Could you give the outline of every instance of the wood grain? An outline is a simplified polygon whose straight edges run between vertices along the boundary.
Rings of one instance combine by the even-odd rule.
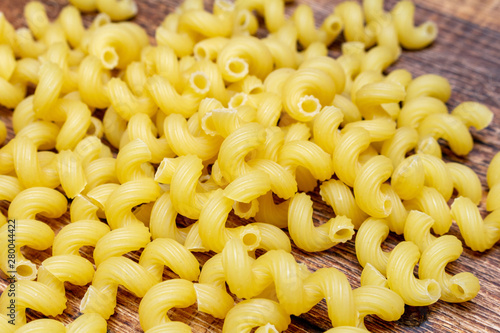
[[[435,21],[439,27],[439,36],[435,43],[424,50],[413,52],[405,51],[399,61],[390,68],[408,68],[415,76],[427,73],[440,74],[449,79],[453,88],[452,96],[448,104],[451,108],[466,100],[479,101],[489,106],[496,115],[491,127],[479,132],[472,130],[475,144],[474,150],[466,157],[458,157],[445,148],[446,160],[462,162],[471,167],[479,174],[485,195],[487,190],[485,178],[488,163],[495,153],[500,150],[500,34],[500,9],[498,0],[417,0],[416,22],[422,22],[428,19]],[[448,271],[453,274],[464,271],[473,272],[480,280],[481,290],[474,300],[460,304],[452,304],[440,301],[430,307],[416,308],[408,307],[402,319],[396,322],[385,322],[375,317],[366,318],[366,327],[373,332],[500,332],[500,245],[496,244],[491,250],[481,253],[465,248],[461,258],[448,266]],[[361,268],[356,259],[353,240],[324,252],[312,254],[294,248],[293,253],[298,262],[304,263],[313,271],[322,267],[335,267],[345,273],[353,287],[358,287]],[[120,287],[116,312],[108,322],[110,332],[141,332],[137,313],[140,300],[125,289]],[[145,28],[151,36],[165,15],[172,11],[179,2],[175,0],[138,0],[139,14],[134,20]],[[292,319],[292,323],[286,332],[322,332],[331,327],[327,314],[325,302],[323,300],[308,313]],[[185,322],[193,328],[193,332],[221,332],[222,321],[196,311],[196,306],[171,311],[169,318]],[[68,308],[57,319],[65,323],[73,321],[79,314],[79,304],[87,287],[78,287],[67,284]],[[21,13],[27,0],[1,0],[0,9],[17,28],[26,25]],[[309,3],[313,8],[317,19],[323,19],[341,0],[301,0],[287,6],[287,13],[291,12],[297,3]],[[312,194],[317,223],[325,222],[334,212],[320,199],[317,188]],[[50,18],[55,18],[66,1],[62,0],[45,0]],[[51,255],[50,250],[40,252],[26,248],[26,256],[38,264]],[[43,220],[57,232],[70,220],[67,214],[56,220]],[[13,137],[10,118],[11,110],[0,107],[0,118],[8,124],[9,138]],[[391,234],[386,243],[387,250],[393,248],[403,237]],[[92,261],[92,248],[82,248],[82,255]],[[28,310],[28,320],[44,317],[39,313]],[[331,46],[331,54],[339,54],[340,41]],[[212,254],[196,254],[202,265]],[[175,273],[165,270],[164,279],[176,278]],[[455,224],[449,232],[462,239]],[[0,202],[0,210],[6,214],[8,202]],[[231,217],[229,225],[242,224],[236,217]],[[134,252],[127,256],[136,261],[141,252]],[[393,7],[396,1],[386,1],[387,10]],[[0,285],[3,290],[7,282],[2,275]],[[92,16],[87,14],[85,19],[88,24]],[[481,208],[484,213],[484,199]],[[207,8],[212,6],[208,1]]]

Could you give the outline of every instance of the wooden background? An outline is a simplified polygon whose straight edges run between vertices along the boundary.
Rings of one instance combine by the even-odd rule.
[[[416,18],[417,24],[429,19],[435,21],[440,28],[437,41],[425,50],[413,52],[405,51],[400,59],[392,68],[404,68],[410,70],[415,76],[427,73],[440,74],[449,79],[453,88],[453,94],[448,104],[451,109],[461,102],[470,100],[486,103],[493,111],[496,117],[490,127],[480,132],[473,131],[475,150],[466,158],[459,158],[445,148],[446,159],[461,162],[471,167],[479,174],[486,195],[487,190],[485,176],[488,164],[494,154],[500,150],[500,0],[416,0],[417,7]],[[466,248],[461,258],[447,267],[451,274],[470,270],[480,279],[481,290],[474,300],[460,304],[451,304],[440,301],[430,307],[416,308],[408,307],[402,319],[396,322],[386,322],[374,317],[367,318],[366,325],[369,330],[375,332],[500,332],[500,246],[498,242],[492,249],[483,253],[478,253]],[[309,254],[295,248],[293,254],[299,262],[306,263],[311,271],[322,267],[336,267],[347,275],[353,287],[358,287],[361,268],[356,260],[353,240],[320,253]],[[140,300],[124,289],[120,287],[116,312],[108,322],[110,332],[141,332],[137,313]],[[179,4],[179,0],[138,0],[139,13],[134,21],[142,25],[153,37],[156,25]],[[323,300],[309,312],[299,317],[292,317],[292,323],[286,332],[322,332],[331,327],[327,315],[326,306]],[[221,332],[222,321],[196,311],[196,306],[183,309],[177,309],[171,312],[170,319],[182,321],[190,325],[194,332]],[[77,287],[67,284],[68,309],[55,319],[68,323],[79,315],[79,303],[87,287]],[[21,13],[28,0],[0,0],[0,9],[16,28],[26,25]],[[299,0],[287,6],[287,14],[299,3],[307,3],[312,6],[317,20],[322,20],[342,0]],[[313,194],[317,221],[325,221],[334,213],[323,203],[316,190]],[[65,4],[66,0],[43,0],[50,16],[53,20]],[[51,255],[50,249],[43,252],[25,249],[26,256],[38,264]],[[70,221],[66,214],[62,219],[46,221],[56,232]],[[0,107],[0,118],[9,125],[9,138],[13,137],[10,120],[11,110]],[[389,250],[403,238],[391,235],[386,243]],[[339,55],[340,40],[331,45],[331,54]],[[82,254],[91,261],[92,248],[82,248]],[[39,313],[28,310],[29,320],[44,317]],[[196,254],[202,265],[211,254]],[[6,214],[8,203],[0,202],[0,209]],[[455,224],[450,232],[462,239]],[[176,277],[173,273],[165,270],[164,279]],[[396,1],[387,0],[386,9],[392,8]],[[1,289],[5,288],[6,282],[3,275],[0,281]],[[136,260],[141,253],[132,253],[128,256]],[[93,16],[85,16],[87,24]],[[483,200],[481,212],[485,213]],[[206,7],[211,8],[210,1]]]

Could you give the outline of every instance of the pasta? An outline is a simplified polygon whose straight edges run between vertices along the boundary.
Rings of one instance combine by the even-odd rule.
[[[462,241],[448,233],[455,219],[466,246],[475,251],[487,251],[500,240],[500,158],[496,154],[487,170],[486,218],[481,217],[482,175],[464,164],[442,160],[442,140],[446,141],[453,153],[465,157],[474,147],[473,134],[491,125],[494,113],[485,105],[467,100],[448,112],[452,86],[445,77],[429,73],[414,78],[407,69],[387,70],[406,50],[428,47],[436,39],[437,25],[429,21],[415,27],[414,3],[402,0],[386,13],[384,0],[344,1],[317,23],[311,8],[300,3],[291,15],[285,14],[286,0],[215,0],[211,12],[204,9],[204,0],[186,0],[156,28],[154,41],[147,33],[146,28],[128,20],[137,14],[140,5],[131,0],[71,0],[54,21],[41,2],[29,2],[23,11],[27,28],[15,29],[0,12],[0,105],[10,110],[0,120],[0,199],[8,207],[6,216],[0,213],[0,269],[8,276],[7,287],[16,289],[15,298],[6,288],[0,297],[0,331],[104,332],[117,306],[120,286],[141,299],[138,312],[141,328],[147,332],[192,332],[190,325],[177,321],[172,309],[197,305],[197,310],[224,320],[222,332],[277,332],[286,330],[293,316],[303,315],[324,299],[333,332],[365,332],[365,316],[375,315],[386,321],[399,320],[407,306],[426,306],[441,300],[448,302],[468,302],[480,292],[479,279],[468,272],[448,274],[445,266],[461,257]],[[333,251],[332,246],[351,247],[353,235],[355,255],[363,269],[360,288],[351,288],[351,279],[329,263],[311,268],[294,257],[298,249],[308,252]],[[85,289],[79,310],[82,315],[67,325],[53,319],[74,303],[66,292],[69,283]],[[341,56],[331,57],[330,46],[342,32]],[[88,26],[79,12],[99,12]],[[390,231],[405,239],[392,248]],[[29,251],[44,251],[42,257],[28,256]],[[263,34],[258,22],[263,22],[268,34]],[[318,211],[319,194],[325,205]]]

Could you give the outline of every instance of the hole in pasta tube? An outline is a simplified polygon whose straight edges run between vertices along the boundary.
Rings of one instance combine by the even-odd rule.
[[[251,224],[249,224],[242,229],[239,235],[239,237],[243,244],[247,249],[248,251],[252,251],[256,249],[260,244],[261,240],[261,236],[260,231],[257,227]]]
[[[256,235],[252,233],[248,233],[244,235],[243,236],[242,240],[245,245],[250,247],[251,246],[257,242],[257,238],[258,239]],[[248,204],[249,206],[251,205],[249,204]]]
[[[210,86],[210,82],[206,74],[200,71],[191,74],[190,79],[190,85],[195,92],[199,94],[206,94],[209,90]]]
[[[244,59],[236,57],[237,58],[232,58],[227,61],[226,66],[226,70],[230,76],[231,76],[235,79],[241,79],[245,77],[248,73],[249,71],[249,67],[248,63]]]
[[[436,281],[433,280],[428,282],[427,289],[428,294],[433,298],[431,299],[439,299],[439,298],[441,295],[441,289],[439,285]]]
[[[346,229],[341,229],[335,232],[334,237],[334,238],[336,241],[340,241],[351,238],[353,234],[353,230],[352,229],[344,228]]]
[[[332,34],[336,34],[339,33],[342,28],[342,25],[338,17],[332,16],[326,18],[324,23],[323,24],[323,25],[328,33]]]
[[[27,264],[20,264],[16,267],[16,271],[19,279],[30,279],[32,276],[33,278],[37,275],[36,274],[32,266]]]
[[[194,55],[197,60],[208,59],[207,54],[207,50],[203,47],[199,45],[196,45],[193,50]]]
[[[269,323],[268,323],[264,326],[262,326],[258,328],[255,332],[258,333],[279,333],[279,332],[275,327],[275,326]]]
[[[118,63],[119,58],[114,48],[110,47],[105,47],[107,48],[104,48],[101,54],[101,61],[104,67],[108,69],[112,69],[116,67]]]
[[[240,28],[243,29],[247,28],[249,26],[250,18],[250,14],[248,11],[244,10],[238,13],[237,21]]]
[[[431,22],[427,22],[425,23],[424,24],[424,29],[425,33],[430,37],[428,38],[434,39],[437,35],[437,27],[435,23]]]
[[[246,103],[248,99],[247,94],[243,93],[237,93],[231,98],[228,104],[229,107],[231,108],[235,108],[242,105],[246,104]]]
[[[454,294],[458,297],[464,296],[465,295],[465,291],[462,286],[461,286],[457,284],[452,284],[450,288],[453,293]]]
[[[213,121],[212,112],[207,112],[202,118],[201,122],[201,126],[204,132],[208,135],[214,136],[218,134],[217,129],[216,131],[215,125]]]
[[[319,112],[321,108],[321,104],[317,98],[311,95],[306,95],[300,99],[299,104],[298,102],[298,107],[301,113],[308,116],[313,116]]]
[[[92,23],[93,26],[97,28],[101,27],[110,23],[111,23],[111,19],[110,18],[107,14],[101,13],[95,17],[95,18]]]
[[[392,202],[389,200],[385,200],[384,203],[384,210],[385,214],[389,215],[391,213],[392,209]]]

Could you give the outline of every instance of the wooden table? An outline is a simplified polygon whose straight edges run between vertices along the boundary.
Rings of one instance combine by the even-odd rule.
[[[416,22],[420,23],[428,19],[435,21],[439,27],[439,35],[437,41],[425,50],[413,52],[405,51],[400,59],[392,68],[404,68],[410,70],[414,76],[430,73],[440,74],[449,79],[453,88],[453,94],[448,104],[451,109],[463,101],[471,100],[481,102],[489,106],[495,114],[494,122],[486,129],[480,132],[472,131],[475,143],[474,150],[465,158],[457,157],[445,148],[446,159],[461,162],[471,167],[479,174],[486,195],[487,188],[485,177],[487,165],[494,154],[500,150],[500,0],[417,0]],[[460,304],[451,304],[440,301],[428,307],[418,308],[409,308],[398,322],[386,322],[374,317],[367,318],[366,325],[369,330],[375,332],[500,332],[500,244],[497,243],[490,251],[479,253],[466,248],[461,258],[448,266],[449,272],[454,274],[463,271],[472,271],[479,279],[482,288],[474,300]],[[322,267],[336,267],[347,275],[353,288],[358,287],[361,268],[356,259],[353,240],[323,252],[310,255],[294,247],[294,255],[299,262],[306,263],[312,271]],[[137,313],[140,300],[125,289],[120,287],[116,312],[108,322],[110,332],[141,332]],[[179,0],[138,0],[139,14],[134,21],[145,27],[151,36],[163,17],[178,5]],[[325,302],[323,300],[308,313],[294,318],[287,332],[322,332],[331,327],[327,314]],[[196,305],[185,309],[176,309],[171,314],[171,319],[185,322],[193,328],[193,332],[221,332],[223,322],[196,311]],[[87,287],[77,287],[67,284],[68,308],[57,319],[65,323],[73,321],[79,314],[79,304]],[[26,26],[22,13],[27,0],[1,0],[0,9],[15,27]],[[323,18],[342,0],[299,0],[312,5],[317,20]],[[324,220],[324,216],[331,216],[333,212],[321,199],[317,189],[313,196],[318,220]],[[62,0],[44,0],[49,15],[53,20],[67,1]],[[26,256],[38,264],[51,255],[50,249],[42,252],[26,249]],[[69,222],[69,214],[57,220],[45,220],[56,232]],[[0,118],[9,125],[9,138],[13,137],[10,118],[11,111],[0,106]],[[403,237],[391,235],[386,243],[391,249]],[[42,318],[41,314],[28,310],[28,320]],[[340,42],[336,42],[331,46],[332,54],[338,54]],[[209,258],[210,254],[196,254],[202,264]],[[0,201],[0,208],[5,214],[9,204]],[[174,274],[166,270],[163,278],[175,278]],[[83,248],[84,256],[90,257],[92,249]],[[396,1],[387,0],[386,9],[392,8]],[[461,237],[455,224],[450,233]],[[288,14],[297,4],[291,4],[286,7]],[[6,283],[3,275],[0,284],[4,290]],[[137,260],[139,253],[133,253],[128,256]],[[484,199],[480,209],[485,213]],[[86,16],[86,23],[92,16]],[[211,2],[206,7],[211,8]]]

